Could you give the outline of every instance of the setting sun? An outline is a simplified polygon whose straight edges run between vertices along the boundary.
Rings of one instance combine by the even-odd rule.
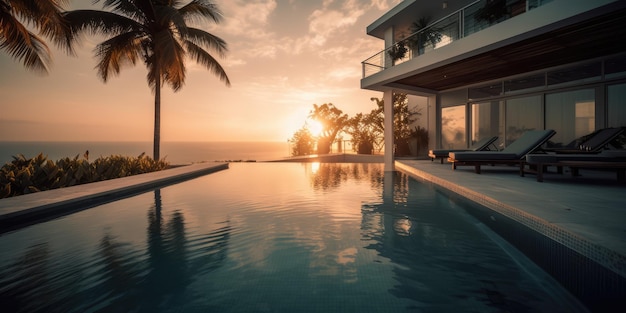
[[[324,125],[318,121],[316,120],[308,120],[307,123],[307,127],[309,131],[312,135],[316,137],[321,135],[324,130]]]

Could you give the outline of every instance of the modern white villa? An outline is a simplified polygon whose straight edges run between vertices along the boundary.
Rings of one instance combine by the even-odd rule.
[[[498,146],[503,147],[518,138],[525,131],[535,129],[554,129],[556,134],[549,143],[553,145],[566,144],[575,139],[601,128],[626,126],[626,0],[610,0],[405,0],[390,10],[366,28],[367,34],[383,40],[382,52],[372,51],[373,56],[362,62],[363,74],[360,88],[383,92],[386,113],[392,111],[392,93],[403,93],[420,98],[419,103],[425,103],[421,118],[429,132],[429,148],[465,148],[486,136],[499,136]],[[385,114],[385,171],[394,170],[392,121],[390,114]]]

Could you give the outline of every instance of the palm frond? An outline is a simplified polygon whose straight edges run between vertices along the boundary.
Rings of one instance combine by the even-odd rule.
[[[218,77],[223,82],[228,86],[231,86],[230,81],[225,71],[216,59],[211,56],[206,50],[190,41],[186,41],[185,44],[187,50],[191,58],[193,58],[198,64],[202,65]]]
[[[12,15],[4,10],[0,10],[0,49],[6,50],[12,57],[22,62],[27,69],[42,73],[48,73],[48,65],[51,62],[50,51],[45,42],[35,34],[31,32]]]
[[[126,16],[125,16],[111,12],[94,10],[75,10],[64,13],[64,17],[71,26],[72,32],[76,34],[84,31],[88,31],[94,34],[115,35],[123,32],[140,30],[144,28],[142,24]]]
[[[195,44],[214,51],[217,52],[219,57],[224,57],[228,51],[227,45],[225,41],[219,37],[200,29],[194,28],[188,28],[188,33],[185,39],[189,40]]]
[[[185,67],[184,63],[185,57],[185,52],[184,48],[178,40],[169,29],[165,30],[162,30],[153,35],[152,49],[154,49],[155,61],[159,63],[161,77],[176,91],[180,89],[184,83],[185,77]]]
[[[184,19],[179,13],[177,9],[171,6],[159,5],[154,7],[157,14],[156,27],[160,29],[169,29],[174,32],[180,37],[185,37],[187,33],[187,27],[186,23]]]
[[[218,23],[222,21],[223,15],[216,4],[211,1],[205,0],[194,0],[178,9],[179,13],[188,21],[204,21],[207,17],[214,21],[212,22]]]
[[[145,23],[150,20],[154,18],[154,13],[152,9],[152,5],[151,1],[139,0],[104,0],[103,3],[103,8],[109,8],[115,13],[126,16],[140,22]],[[100,2],[100,0],[95,0],[94,3]]]
[[[68,4],[69,0],[4,0],[2,10],[8,12],[12,15],[31,25],[35,26],[39,31],[41,35],[51,39],[56,45],[65,50],[70,54],[74,54],[70,44],[71,38],[69,28],[62,16],[63,6]]]
[[[111,72],[116,75],[120,73],[121,68],[126,65],[134,65],[141,56],[142,46],[141,37],[143,33],[137,32],[127,32],[111,38],[97,45],[95,49],[95,55],[99,61],[97,67],[99,76],[106,82]]]

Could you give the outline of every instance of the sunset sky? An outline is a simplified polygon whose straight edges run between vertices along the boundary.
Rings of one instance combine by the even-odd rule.
[[[175,94],[168,86],[162,90],[162,110],[161,141],[285,141],[304,124],[313,104],[331,103],[351,116],[360,112],[368,112],[376,106],[370,97],[382,97],[380,93],[360,89],[361,61],[383,49],[383,42],[364,33],[367,26],[401,0],[334,0],[282,0],[228,1],[216,1],[225,16],[221,24],[208,26],[208,31],[224,39],[228,44],[229,52],[226,58],[219,59],[233,85],[228,88],[209,72],[190,61],[185,86]],[[120,76],[110,78],[106,85],[97,76],[92,49],[102,38],[89,37],[84,40],[75,58],[53,48],[54,63],[49,75],[44,76],[25,70],[21,63],[9,57],[5,51],[0,50],[0,141],[152,141],[154,97],[146,81],[147,70],[143,64],[123,69]],[[75,0],[70,8],[89,8],[91,1]],[[101,9],[97,3],[93,8]]]

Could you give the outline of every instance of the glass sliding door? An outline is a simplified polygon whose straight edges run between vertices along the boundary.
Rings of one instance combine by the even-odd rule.
[[[471,104],[471,135],[470,137],[471,141],[470,146],[476,142],[486,137],[499,136],[499,140],[495,144],[501,149],[504,142],[504,128],[500,122],[502,113],[503,102],[499,101],[490,101],[492,102],[477,103]]]
[[[467,147],[466,140],[466,116],[465,105],[457,105],[459,106],[454,106],[442,108],[442,149],[463,149]]]
[[[550,94],[546,95],[546,129],[555,129],[556,135],[551,138],[551,143],[556,146],[563,146],[567,145],[576,139],[591,133],[595,130],[595,89],[584,89],[579,90]]]
[[[616,85],[612,85],[607,87],[608,105],[608,127],[626,127],[626,84],[618,84]]]
[[[505,145],[509,144],[521,137],[523,133],[529,130],[539,130],[544,129],[543,124],[543,120],[542,97],[539,95],[533,96],[506,100],[505,127]]]

